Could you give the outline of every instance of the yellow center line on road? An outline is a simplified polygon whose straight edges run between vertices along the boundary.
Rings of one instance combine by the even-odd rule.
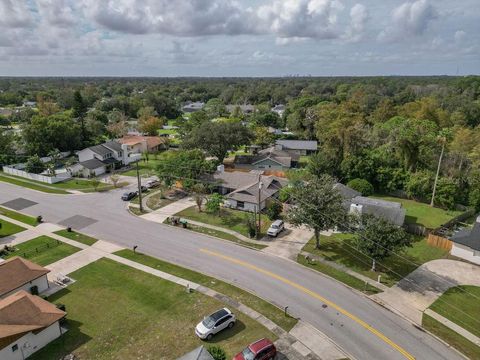
[[[315,292],[305,287],[286,278],[238,259],[205,249],[200,249],[200,251],[206,254],[220,258],[242,266],[263,274],[278,280],[303,292],[333,308],[357,323],[372,333],[403,355],[406,359],[415,360],[415,357],[379,331],[368,324],[364,321],[349,312],[338,305],[327,299]]]

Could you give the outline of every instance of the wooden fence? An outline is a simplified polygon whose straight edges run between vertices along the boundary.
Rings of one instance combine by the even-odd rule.
[[[427,245],[428,243],[431,247],[432,246],[450,251],[452,247],[452,241],[446,238],[430,233],[428,236],[427,241]]]

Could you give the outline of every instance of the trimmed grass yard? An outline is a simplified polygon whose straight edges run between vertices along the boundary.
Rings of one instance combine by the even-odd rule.
[[[0,181],[27,188],[47,193],[62,194],[69,194],[65,191],[60,189],[54,189],[46,186],[42,183],[38,182],[34,182],[33,180],[23,181],[27,179],[24,179],[16,177],[7,177],[0,173]]]
[[[59,235],[64,237],[84,244],[90,246],[97,242],[97,239],[74,231],[68,232],[65,228],[64,230],[56,231],[55,234]]]
[[[219,216],[207,213],[206,211],[199,212],[197,206],[192,206],[174,215],[184,218],[228,229],[233,230],[243,235],[248,237],[248,230],[246,225],[245,216],[250,213],[237,210],[222,208]],[[261,220],[261,236],[266,235],[266,232],[270,226],[271,222],[266,215],[262,215]]]
[[[196,292],[187,294],[184,288],[146,273],[106,259],[102,259],[70,274],[77,282],[47,299],[55,303],[65,304],[70,331],[31,357],[34,360],[43,360],[58,359],[71,352],[81,359],[174,359],[205,343],[197,338],[194,332],[195,325],[206,315],[225,306],[223,303]],[[264,337],[275,339],[274,335],[255,321],[237,312],[238,321],[234,327],[217,335],[209,343],[218,345],[226,350],[228,358],[232,358],[235,353],[254,340]]]
[[[61,259],[71,255],[82,249],[80,249],[58,241],[47,236],[41,236],[15,246],[15,251],[8,254],[5,258],[9,258],[15,256],[19,256],[43,266],[53,263]]]
[[[163,190],[160,190],[148,198],[146,202],[147,206],[153,210],[156,210],[168,205],[174,202],[174,200],[170,200],[165,198],[162,198],[163,194]]]
[[[0,215],[2,215],[13,219],[24,223],[29,225],[34,226],[38,225],[37,219],[34,217],[27,215],[11,210],[7,209],[3,207],[0,207]]]
[[[413,200],[392,197],[379,195],[375,195],[374,198],[401,203],[406,211],[405,223],[422,225],[429,229],[434,229],[439,227],[462,213],[461,211],[454,211],[431,207],[427,204],[418,202]]]
[[[480,347],[470,341],[444,325],[433,318],[423,313],[422,326],[426,329],[442,339],[455,348],[471,359],[480,359]]]
[[[449,289],[438,299],[430,306],[430,309],[462,327],[478,337],[480,337],[480,321],[478,316],[480,313],[480,287],[474,286],[457,286]]]
[[[155,175],[156,171],[156,168],[160,161],[153,158],[153,155],[150,155],[149,161],[145,161],[143,160],[139,162],[139,171],[140,175],[145,175],[150,176]],[[137,175],[136,169],[136,165],[132,165],[133,167],[132,169],[122,173],[122,175],[127,176],[132,176],[136,177]]]
[[[54,184],[50,185],[56,188],[68,190],[77,190],[85,192],[94,192],[95,190],[92,184],[91,180],[74,178],[69,180]],[[97,191],[105,191],[113,189],[113,185],[104,183],[103,182],[98,186]],[[128,183],[122,182],[117,184],[117,188],[120,188],[124,186],[128,185]]]
[[[382,283],[388,286],[392,286],[402,278],[417,268],[413,263],[420,265],[429,261],[441,258],[447,258],[449,255],[447,250],[429,246],[424,237],[414,237],[413,246],[405,250],[400,256],[394,255],[380,262],[377,262],[377,272],[370,271],[371,265],[371,259],[356,250],[352,234],[334,234],[329,237],[325,236],[321,236],[320,243],[320,249],[315,249],[315,239],[313,238],[307,243],[303,249],[305,251],[343,265],[351,269],[372,279],[377,280],[378,275],[382,275]]]
[[[0,228],[0,238],[6,237],[23,231],[27,229],[22,227],[4,220],[0,220],[1,227]]]
[[[287,331],[291,330],[298,321],[290,316],[285,316],[284,311],[264,300],[259,298],[252,294],[220,280],[199,273],[140,253],[135,253],[131,250],[125,249],[114,253],[117,255],[128,259],[188,280],[210,288],[228,296],[235,300],[248,306],[262,314]]]

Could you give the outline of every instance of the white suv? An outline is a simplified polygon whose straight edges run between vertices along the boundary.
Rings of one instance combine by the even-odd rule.
[[[236,319],[234,314],[227,308],[223,308],[208,316],[196,326],[195,331],[196,335],[201,339],[211,340],[214,335],[223,330],[227,328],[231,328],[234,326]]]
[[[267,234],[268,236],[277,237],[280,232],[284,230],[284,222],[281,220],[277,220],[272,223],[267,232]]]

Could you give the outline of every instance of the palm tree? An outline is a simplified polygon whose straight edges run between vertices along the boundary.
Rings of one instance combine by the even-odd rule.
[[[434,207],[434,202],[437,185],[443,157],[446,145],[450,139],[452,134],[450,130],[448,129],[442,129],[439,133],[437,137],[437,138],[439,142],[442,146],[438,164],[437,169],[432,195],[430,206]]]

